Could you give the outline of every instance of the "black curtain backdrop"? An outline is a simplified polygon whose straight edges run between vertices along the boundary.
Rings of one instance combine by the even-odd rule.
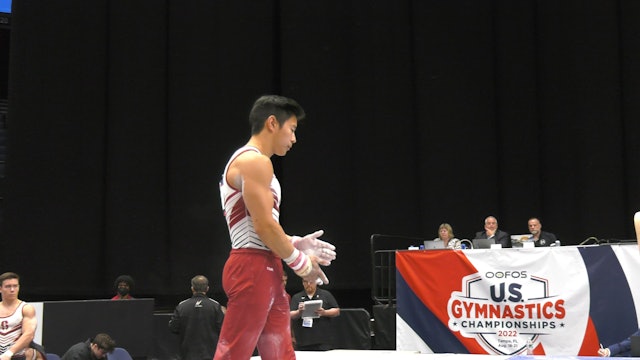
[[[343,307],[367,304],[371,282],[369,238],[374,233],[435,238],[439,223],[450,222],[459,238],[470,238],[483,227],[484,217],[495,214],[502,229],[514,234],[527,233],[527,218],[536,216],[566,244],[577,244],[591,236],[603,239],[633,239],[632,216],[640,207],[640,61],[640,3],[632,0],[604,1],[441,1],[437,0],[317,1],[106,0],[50,2],[23,0],[13,2],[9,72],[8,158],[0,259],[0,271],[15,271],[23,275],[23,291],[33,299],[110,297],[115,276],[126,273],[137,279],[135,294],[157,297],[188,296],[189,278],[198,273],[208,276],[219,293],[222,271],[230,246],[219,198],[218,181],[229,155],[249,139],[248,112],[253,101],[265,92],[295,97],[309,114],[298,130],[298,143],[287,157],[273,160],[283,187],[282,224],[288,233],[302,235],[321,228],[338,248],[338,259],[325,271],[333,282],[328,286]],[[302,287],[293,277],[288,283],[291,293]]]

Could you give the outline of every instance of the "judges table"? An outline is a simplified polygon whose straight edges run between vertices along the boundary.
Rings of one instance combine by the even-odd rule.
[[[534,355],[569,356],[596,356],[600,343],[606,346],[623,340],[639,328],[640,282],[640,257],[638,245],[621,245],[518,249],[424,250],[402,250],[396,252],[396,350],[435,353],[480,354],[516,356],[526,354],[529,346]]]

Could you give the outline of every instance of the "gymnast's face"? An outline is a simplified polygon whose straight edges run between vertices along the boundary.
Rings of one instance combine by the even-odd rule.
[[[270,120],[274,122],[273,129],[274,127],[274,149],[273,153],[279,156],[284,156],[293,146],[297,141],[296,135],[295,133],[297,129],[298,121],[296,116],[292,116],[285,121],[281,126],[274,117],[267,120],[268,121]]]
[[[20,287],[18,279],[7,279],[3,281],[0,290],[1,295],[3,300],[13,299],[17,299]]]

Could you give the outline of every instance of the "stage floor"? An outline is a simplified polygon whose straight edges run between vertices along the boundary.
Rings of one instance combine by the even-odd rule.
[[[333,350],[325,352],[305,351],[296,351],[296,356],[297,360],[359,360],[398,359],[434,360],[438,359],[461,360],[479,360],[485,357],[495,360],[507,359],[510,356],[484,355],[454,354],[423,354],[413,351],[376,350]],[[253,356],[251,360],[259,360],[260,356]]]
[[[487,360],[490,358],[492,360],[533,360],[544,359],[567,360],[574,360],[578,359],[583,360],[590,360],[602,359],[598,357],[572,356],[532,356],[520,355],[512,356],[469,354],[453,354],[449,353],[431,354],[423,354],[418,352],[408,351],[378,350],[333,350],[325,352],[305,351],[296,351],[296,356],[297,360],[374,360],[382,359],[419,360]],[[253,356],[251,360],[259,360],[260,356]],[[634,359],[632,358],[615,358],[618,359]]]

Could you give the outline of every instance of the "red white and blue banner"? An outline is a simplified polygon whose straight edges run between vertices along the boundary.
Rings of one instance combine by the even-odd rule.
[[[640,300],[640,253],[637,245],[613,245],[605,246],[516,249],[436,250],[408,250],[396,252],[396,297],[397,301],[396,350],[415,350],[425,353],[444,353],[510,355],[526,354],[529,345],[535,355],[565,355],[596,356],[600,344],[607,346],[625,339],[639,328]]]

